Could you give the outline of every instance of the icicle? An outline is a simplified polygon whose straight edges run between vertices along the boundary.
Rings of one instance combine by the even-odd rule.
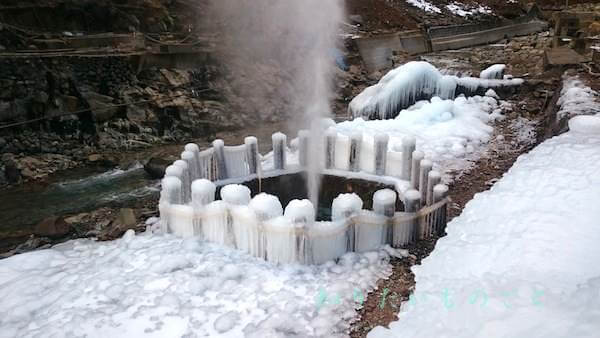
[[[203,151],[199,153],[199,160],[200,178],[204,178],[212,181],[216,179],[216,170],[214,158],[214,151],[213,147]]]
[[[297,240],[295,223],[291,222],[289,218],[281,216],[272,219],[264,223],[265,239],[265,250],[267,261],[274,263],[291,263],[298,262],[299,241]]]
[[[190,151],[184,151],[181,155],[181,159],[185,161],[187,163],[189,170],[190,180],[192,181],[198,178],[199,178],[200,173],[199,162],[198,162],[196,154]]]
[[[251,192],[249,188],[243,185],[234,184],[230,184],[223,187],[220,192],[221,198],[224,201],[232,205],[249,205],[251,198]]]
[[[228,210],[227,203],[219,200],[208,204],[205,207],[202,220],[202,230],[204,239],[208,241],[227,246],[233,246],[232,235],[229,231],[228,227]]]
[[[367,210],[362,210],[358,216],[354,218],[355,222],[355,238],[354,251],[359,252],[363,252],[375,250],[385,242],[387,234],[387,224],[388,218],[386,217]]]
[[[272,219],[283,215],[283,208],[279,199],[275,196],[263,193],[257,195],[250,201],[249,208],[251,208],[256,216],[259,223],[262,224]],[[255,228],[251,223],[249,231],[250,253],[257,257],[266,258],[266,234],[261,229],[258,223]],[[256,241],[251,240],[256,238]]]
[[[336,222],[316,222],[308,231],[310,240],[309,253],[309,258],[307,263],[312,264],[321,264],[338,258],[345,254],[348,250],[347,245],[348,241],[347,234],[348,223],[343,220]]]
[[[224,153],[228,177],[229,178],[243,177],[248,175],[249,171],[248,170],[246,145],[243,144],[238,146],[228,146],[224,147]]]
[[[214,201],[215,198],[216,186],[213,182],[205,179],[198,179],[193,182],[191,187],[192,193],[192,204],[197,210],[201,210],[204,206]]]
[[[191,177],[192,181],[200,178],[204,178],[201,175],[200,153],[200,150],[197,144],[191,143],[189,143],[185,145],[184,149],[185,151],[190,152],[194,155],[194,159],[196,163],[195,168],[195,173],[193,172]]]
[[[350,138],[342,134],[337,134],[335,148],[335,168],[342,170],[350,170],[350,153],[351,147]]]
[[[214,201],[215,195],[216,187],[214,183],[208,180],[204,179],[198,179],[193,182],[191,186],[191,192],[192,206],[196,215],[194,221],[194,234],[198,236],[202,236],[202,220],[201,216],[205,206],[210,203]]]
[[[255,256],[263,258],[264,256],[260,251],[262,240],[260,231],[259,233],[260,222],[253,209],[245,205],[230,205],[229,209],[231,217],[233,234],[235,239],[235,244],[236,248],[242,251],[247,252]]]
[[[360,164],[360,170],[367,173],[375,173],[375,148],[374,141],[371,137],[366,137],[362,139],[360,151],[360,159],[359,157]]]
[[[194,237],[194,211],[193,207],[185,205],[170,205],[170,215],[169,225],[171,232],[177,236],[185,238]]]
[[[172,176],[168,176],[163,178],[161,184],[161,193],[159,201],[159,208],[161,220],[161,229],[164,234],[170,231],[170,210],[172,205],[181,204],[183,200],[182,189],[182,184],[181,180],[177,177]]]
[[[179,166],[182,170],[182,177],[181,175],[183,187],[182,185],[183,195],[184,197],[183,204],[188,203],[190,199],[191,191],[191,180],[189,168],[187,162],[183,160],[178,160],[173,163],[174,166]]]

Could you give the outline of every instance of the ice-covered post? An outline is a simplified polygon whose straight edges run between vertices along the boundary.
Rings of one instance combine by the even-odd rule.
[[[332,202],[331,213],[333,222],[345,220],[361,212],[363,205],[362,199],[354,193],[339,194]],[[351,251],[355,246],[355,229],[354,222],[349,222],[348,234],[348,242],[347,246]]]
[[[213,140],[214,158],[215,158],[218,176],[218,179],[227,179],[228,177],[226,162],[225,157],[224,145],[224,141],[220,139]]]
[[[402,143],[402,174],[401,178],[405,180],[411,180],[412,164],[413,166],[412,160],[413,152],[415,151],[416,143],[416,139],[412,136],[408,136],[403,138]]]
[[[385,175],[386,168],[387,162],[387,152],[389,137],[387,134],[378,134],[374,137],[375,147],[375,175]]]
[[[191,192],[191,183],[190,170],[187,162],[183,160],[177,160],[173,163],[173,167],[174,166],[180,167],[182,171],[181,180],[183,185],[182,189],[183,193],[183,203],[187,203],[189,201]]]
[[[204,206],[214,201],[215,199],[216,185],[212,182],[206,179],[198,179],[193,182],[191,186],[192,194],[192,205],[195,209],[197,211],[201,210]]]
[[[416,190],[420,189],[419,183],[420,179],[420,166],[421,160],[425,159],[424,158],[424,153],[421,151],[415,150],[412,155],[411,176],[410,180],[411,184],[411,187]]]
[[[190,152],[194,155],[194,159],[196,163],[195,167],[197,170],[196,172],[192,171],[192,181],[196,179],[200,178],[201,174],[200,161],[200,150],[197,144],[193,143],[189,143],[185,145],[184,150],[188,152]]]
[[[187,150],[181,153],[181,159],[185,161],[187,163],[189,170],[190,181],[192,181],[198,178],[200,174],[199,163],[196,156],[193,152]]]
[[[161,228],[163,233],[167,233],[170,228],[170,210],[172,205],[181,204],[183,200],[182,189],[182,183],[179,177],[175,176],[165,176],[161,183],[161,194],[159,202],[159,208],[161,220]],[[177,169],[181,168],[173,167]]]
[[[325,169],[331,169],[335,167],[335,156],[336,156],[335,152],[337,135],[337,131],[333,128],[328,128],[326,133],[325,164]]]
[[[421,193],[421,203],[425,205],[427,194],[427,185],[429,172],[432,170],[433,165],[431,161],[426,159],[422,159],[420,163],[419,186],[419,190]]]
[[[360,171],[360,151],[362,143],[362,132],[354,132],[350,137],[350,157],[349,161],[350,161],[349,165],[350,171],[356,172]]]
[[[308,162],[309,140],[309,136],[310,134],[308,130],[300,130],[298,133],[298,146],[299,162],[300,166],[304,168],[308,166]]]
[[[437,213],[436,217],[436,231],[438,236],[443,236],[445,231],[446,222],[447,214],[447,205],[445,204],[435,212]],[[440,202],[448,196],[449,189],[447,185],[441,184],[437,184],[433,189],[433,199],[434,203]]]
[[[274,170],[284,170],[286,165],[286,150],[287,136],[281,132],[277,132],[272,135],[273,156],[274,160]]]
[[[405,198],[404,202],[405,208],[405,212],[410,213],[416,213],[420,209],[421,205],[421,194],[418,190],[412,189],[407,191],[406,191],[404,196]],[[407,242],[409,243],[414,242],[417,238],[420,239],[421,237],[419,229],[419,220],[416,216],[408,222],[408,237]]]
[[[247,136],[244,140],[246,147],[247,161],[250,175],[255,174],[259,174],[261,170],[260,169],[260,164],[259,159],[260,161],[258,150],[258,142],[256,137],[252,136]]]
[[[426,201],[426,205],[432,205],[434,200],[434,196],[433,191],[434,187],[440,183],[441,181],[441,174],[437,171],[433,170],[428,173],[427,190]]]
[[[375,192],[373,196],[373,210],[376,214],[384,216],[388,218],[388,221],[386,225],[384,237],[384,243],[390,243],[392,236],[391,218],[394,216],[397,197],[396,192],[390,189],[383,189]]]

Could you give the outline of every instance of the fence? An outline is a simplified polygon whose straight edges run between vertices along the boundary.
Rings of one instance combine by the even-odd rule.
[[[423,153],[415,150],[415,140],[411,137],[405,138],[401,149],[388,149],[388,136],[379,136],[369,139],[360,134],[346,136],[329,129],[323,136],[322,154],[315,157],[324,173],[345,177],[352,172],[352,176],[370,180],[380,177],[411,186],[404,191],[385,189],[377,190],[373,196],[373,210],[362,209],[363,201],[355,194],[341,194],[332,202],[332,222],[315,221],[313,205],[307,209],[290,202],[284,210],[278,197],[262,193],[251,198],[251,190],[244,186],[225,183],[234,181],[245,182],[261,177],[277,176],[302,171],[308,164],[308,131],[299,131],[297,149],[293,152],[287,147],[287,136],[281,133],[272,134],[273,151],[271,161],[261,161],[256,137],[247,137],[241,146],[225,146],[222,140],[215,140],[212,147],[201,152],[196,144],[188,144],[178,160],[167,168],[163,181],[159,206],[163,231],[186,237],[197,236],[206,240],[235,248],[275,263],[319,264],[339,257],[349,251],[363,252],[377,249],[381,245],[389,244],[396,248],[408,246],[418,240],[443,235],[445,230],[448,187],[440,183],[441,175],[432,169],[432,162],[424,158]],[[396,211],[397,198],[403,202],[404,210]],[[221,186],[221,200],[215,200],[217,186]],[[299,155],[297,162],[291,160],[291,153]]]

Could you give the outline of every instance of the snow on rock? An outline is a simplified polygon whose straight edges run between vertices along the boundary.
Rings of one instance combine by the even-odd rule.
[[[486,148],[486,144],[490,139],[494,128],[488,124],[502,114],[503,108],[492,96],[476,96],[467,98],[460,96],[454,100],[445,100],[435,97],[428,101],[421,101],[403,111],[394,120],[376,120],[366,121],[361,118],[339,123],[336,128],[339,133],[348,137],[358,131],[363,133],[363,142],[372,142],[375,135],[385,133],[389,135],[389,149],[400,149],[403,137],[412,136],[417,139],[417,149],[425,153],[426,158],[433,160],[437,167],[442,167],[441,171],[462,170],[468,167],[471,161],[478,159]]]
[[[510,170],[488,191],[478,194],[466,206],[461,215],[449,223],[447,229],[448,235],[440,239],[431,255],[412,268],[417,282],[415,290],[409,301],[402,306],[398,321],[390,324],[389,329],[378,327],[369,332],[369,338],[384,337],[594,337],[598,334],[600,313],[600,245],[600,227],[598,227],[600,194],[600,135],[585,134],[572,131],[546,141],[527,154],[521,156]]]
[[[70,241],[48,249],[17,255],[0,261],[0,337],[76,337],[167,337],[200,336],[240,337],[253,334],[258,337],[307,336],[340,336],[348,329],[348,320],[356,315],[354,308],[361,306],[353,300],[356,292],[366,293],[374,288],[378,279],[387,277],[391,272],[388,254],[383,250],[366,254],[349,253],[341,257],[338,263],[331,261],[319,266],[275,265],[235,250],[193,239],[183,239],[170,235],[154,235],[145,233],[109,242],[100,242],[84,239]]]
[[[436,13],[441,13],[441,12],[440,8],[425,0],[406,0],[407,3],[411,5],[421,9],[427,12]]]
[[[576,76],[563,76],[563,87],[561,91],[561,96],[557,102],[557,105],[561,107],[556,116],[560,119],[572,117],[573,116],[583,114],[595,114],[600,113],[600,102],[598,102],[599,94],[586,85]]]
[[[480,78],[485,79],[503,79],[506,66],[505,64],[495,64],[487,68],[480,73]]]
[[[492,14],[492,10],[488,7],[483,5],[478,4],[474,4],[468,5],[454,0],[451,4],[446,5],[446,7],[449,11],[455,15],[463,17],[480,14],[488,14],[486,15]]]

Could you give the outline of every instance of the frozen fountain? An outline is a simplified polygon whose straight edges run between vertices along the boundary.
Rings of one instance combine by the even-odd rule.
[[[440,183],[440,174],[432,169],[431,162],[415,149],[415,140],[411,137],[404,138],[401,149],[389,149],[387,136],[380,136],[370,140],[354,135],[347,137],[328,127],[319,138],[308,140],[308,131],[299,131],[295,149],[288,147],[286,135],[281,133],[272,134],[272,152],[264,157],[258,153],[258,140],[249,136],[242,145],[227,146],[220,140],[215,140],[212,147],[202,151],[194,144],[188,144],[178,160],[168,167],[163,181],[159,205],[162,231],[182,237],[194,237],[240,250],[274,263],[320,264],[337,258],[349,251],[362,252],[374,250],[387,244],[397,248],[405,247],[421,239],[442,235],[445,230],[448,187]],[[309,141],[321,142],[313,156],[322,159],[316,173],[308,164]],[[323,179],[315,199],[319,201],[317,206],[310,199],[309,181],[312,173]],[[322,123],[320,128],[326,128],[328,123]]]

